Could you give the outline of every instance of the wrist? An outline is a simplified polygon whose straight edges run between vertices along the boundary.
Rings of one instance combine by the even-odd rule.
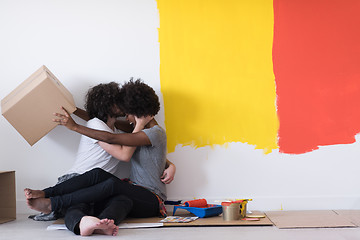
[[[140,131],[144,129],[144,125],[142,124],[136,124],[134,129],[134,133],[136,131]]]
[[[76,133],[79,129],[79,125],[75,123],[70,129],[73,131],[76,131]]]

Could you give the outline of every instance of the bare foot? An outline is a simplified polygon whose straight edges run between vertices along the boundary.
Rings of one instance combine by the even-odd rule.
[[[24,191],[26,199],[43,198],[45,197],[45,192],[44,192],[41,190],[33,190],[29,188],[25,188]]]
[[[97,229],[93,232],[98,234],[109,235],[116,236],[118,233],[119,227],[114,224],[114,220],[110,219],[101,219],[100,222],[102,224],[107,224],[109,227],[105,229]]]
[[[48,198],[36,198],[32,199],[27,199],[27,204],[31,209],[36,210],[43,213],[47,214],[51,212],[52,211],[51,206],[51,200]]]
[[[84,216],[81,220],[79,225],[80,231],[80,235],[83,236],[89,236],[93,234],[94,233],[98,234],[116,236],[118,232],[118,226],[115,225],[113,220],[107,219],[101,219],[91,216]]]

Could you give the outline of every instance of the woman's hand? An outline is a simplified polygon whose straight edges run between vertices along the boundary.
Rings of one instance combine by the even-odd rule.
[[[176,168],[174,164],[171,163],[168,167],[168,168],[165,169],[162,176],[161,177],[161,181],[166,184],[170,184],[173,180],[176,172]]]
[[[61,107],[63,111],[63,114],[58,113],[54,113],[55,116],[60,117],[56,119],[53,119],[53,122],[56,122],[67,127],[67,128],[71,130],[75,130],[78,125],[72,118],[65,108],[63,107]]]

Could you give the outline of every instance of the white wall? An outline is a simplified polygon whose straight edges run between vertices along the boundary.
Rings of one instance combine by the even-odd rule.
[[[161,99],[159,72],[160,65],[158,35],[159,19],[156,0],[0,0],[0,79],[1,83],[0,98],[4,97],[44,63],[73,94],[77,105],[82,108],[84,96],[88,88],[102,82],[116,81],[123,82],[132,77],[140,77],[155,89]],[[206,198],[211,202],[218,199],[247,197],[255,199],[248,204],[250,209],[266,210],[317,209],[360,209],[360,194],[358,170],[360,166],[360,141],[353,144],[322,147],[317,151],[300,155],[287,155],[276,152],[266,155],[262,151],[243,143],[230,143],[226,146],[219,146],[200,148],[177,146],[176,151],[167,157],[177,165],[177,175],[173,183],[168,186],[168,194],[170,199]],[[0,170],[16,170],[18,212],[28,212],[22,190],[26,187],[41,188],[54,184],[57,177],[63,174],[73,163],[80,136],[60,126],[56,128],[31,148],[4,118],[0,116]],[[164,109],[156,116],[160,124],[164,127]],[[125,175],[127,166],[123,166],[125,170],[120,174]]]

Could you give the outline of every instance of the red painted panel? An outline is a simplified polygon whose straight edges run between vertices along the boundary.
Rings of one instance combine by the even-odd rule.
[[[323,145],[353,143],[355,140],[354,136],[360,131],[360,0],[274,0],[274,35],[273,60],[276,82],[278,115],[280,123],[279,132],[279,147],[281,152],[298,154],[311,151]]]

